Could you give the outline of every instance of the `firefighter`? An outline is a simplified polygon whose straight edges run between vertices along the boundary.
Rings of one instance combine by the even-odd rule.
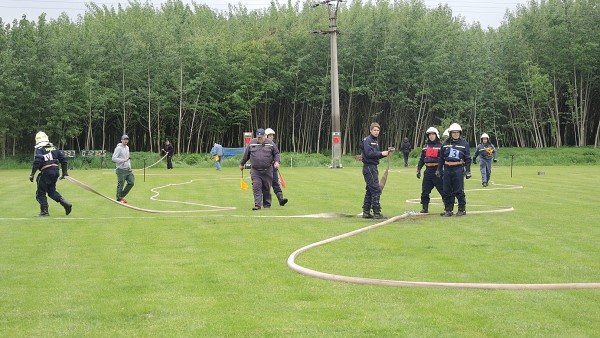
[[[272,186],[273,190],[275,193],[278,200],[280,206],[285,206],[285,205],[288,201],[288,199],[283,196],[283,192],[280,185],[279,180],[279,173],[277,168],[273,168],[273,175]],[[272,128],[266,128],[265,133],[267,138],[274,142],[275,132]]]
[[[59,178],[64,179],[68,174],[68,165],[67,160],[62,151],[55,148],[53,144],[49,142],[49,139],[46,133],[41,131],[36,134],[36,141],[34,158],[32,170],[29,180],[33,183],[35,174],[39,169],[40,173],[37,176],[36,180],[37,184],[36,199],[40,205],[40,212],[39,216],[49,216],[49,213],[47,196],[59,203],[64,207],[67,216],[72,211],[72,204],[65,200],[56,189],[56,183]],[[62,170],[62,176],[60,176],[59,169],[59,163]]]
[[[473,163],[476,164],[477,162],[477,157],[480,157],[480,168],[482,183],[482,187],[487,187],[491,176],[492,166],[492,160],[497,163],[497,153],[494,145],[489,142],[489,136],[487,133],[483,133],[480,138],[481,142],[477,147],[475,151],[473,159]]]
[[[419,180],[421,177],[421,169],[425,166],[425,170],[422,185],[421,199],[422,209],[419,213],[428,213],[428,208],[430,200],[430,193],[434,187],[439,192],[443,199],[444,194],[443,189],[443,181],[441,177],[437,177],[435,173],[437,169],[442,146],[439,136],[439,132],[435,127],[431,127],[426,130],[427,140],[423,147],[417,169],[416,176]]]
[[[380,125],[374,121],[370,126],[370,135],[364,138],[360,146],[363,165],[363,175],[366,185],[366,191],[363,203],[363,218],[370,218],[381,219],[385,217],[381,214],[381,208],[380,201],[381,189],[379,185],[378,171],[377,167],[381,158],[387,157],[390,152],[388,150],[384,151],[379,151],[378,138],[380,131]],[[371,209],[373,210],[373,214],[370,213]]]
[[[443,194],[445,209],[441,216],[448,217],[453,215],[455,200],[458,200],[458,211],[455,216],[461,216],[466,215],[466,199],[464,191],[464,178],[468,179],[472,177],[470,168],[471,166],[470,147],[467,141],[461,139],[462,129],[458,123],[454,123],[448,128],[449,134],[449,138],[443,143],[441,156],[440,156],[436,172],[436,176],[441,177],[443,172]]]

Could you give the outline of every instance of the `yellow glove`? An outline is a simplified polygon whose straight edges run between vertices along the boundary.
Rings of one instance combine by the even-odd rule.
[[[215,161],[219,161],[219,156],[217,155],[215,155]]]

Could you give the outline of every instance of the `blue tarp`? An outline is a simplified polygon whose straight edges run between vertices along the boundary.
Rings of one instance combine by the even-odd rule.
[[[234,156],[239,154],[243,154],[245,149],[245,148],[241,147],[243,148],[223,148],[224,155],[223,155],[225,158]]]

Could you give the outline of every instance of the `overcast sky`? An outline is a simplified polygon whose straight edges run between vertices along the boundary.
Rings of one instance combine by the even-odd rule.
[[[20,19],[24,13],[29,20],[36,21],[39,14],[46,13],[48,19],[56,19],[62,12],[66,12],[71,19],[76,19],[78,14],[82,14],[86,11],[85,3],[91,1],[67,0],[0,0],[0,16],[4,23],[11,23],[15,19]],[[440,3],[447,3],[455,16],[459,15],[465,18],[467,23],[479,22],[483,28],[490,27],[497,28],[502,21],[506,10],[514,11],[519,3],[526,4],[526,0],[448,0],[444,1],[436,0],[425,0],[427,7],[435,7]],[[236,5],[240,3],[250,10],[264,8],[269,6],[271,0],[195,0],[199,4],[204,3],[217,10],[226,10],[229,3]],[[117,7],[120,2],[125,6],[129,3],[125,0],[98,0],[93,3]],[[165,0],[154,0],[150,1],[158,8]],[[279,0],[280,4],[285,4],[288,0]],[[182,2],[191,4],[191,0]],[[293,4],[298,0],[292,0]]]

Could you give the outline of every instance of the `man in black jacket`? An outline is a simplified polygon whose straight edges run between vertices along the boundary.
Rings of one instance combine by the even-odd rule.
[[[72,205],[62,197],[60,193],[56,191],[56,183],[60,175],[59,170],[59,162],[62,169],[62,175],[61,179],[68,175],[67,168],[67,160],[62,151],[57,149],[49,142],[48,135],[41,131],[36,134],[36,141],[34,159],[31,174],[28,179],[33,183],[35,174],[39,169],[40,173],[36,179],[37,184],[36,199],[40,205],[40,212],[39,216],[49,216],[47,196],[62,205],[67,215],[69,215],[72,209]]]
[[[378,138],[380,131],[380,125],[374,121],[370,126],[370,135],[364,138],[360,146],[363,165],[363,175],[366,185],[366,191],[363,203],[363,218],[373,218],[380,219],[385,217],[381,213],[380,197],[381,193],[381,189],[379,185],[378,170],[379,159],[389,156],[390,151],[379,151]],[[373,210],[373,214],[370,213],[371,209]]]
[[[167,139],[162,150],[166,153],[167,157],[167,169],[173,169],[172,161],[173,153],[174,155],[174,150],[173,146],[169,140]]]

